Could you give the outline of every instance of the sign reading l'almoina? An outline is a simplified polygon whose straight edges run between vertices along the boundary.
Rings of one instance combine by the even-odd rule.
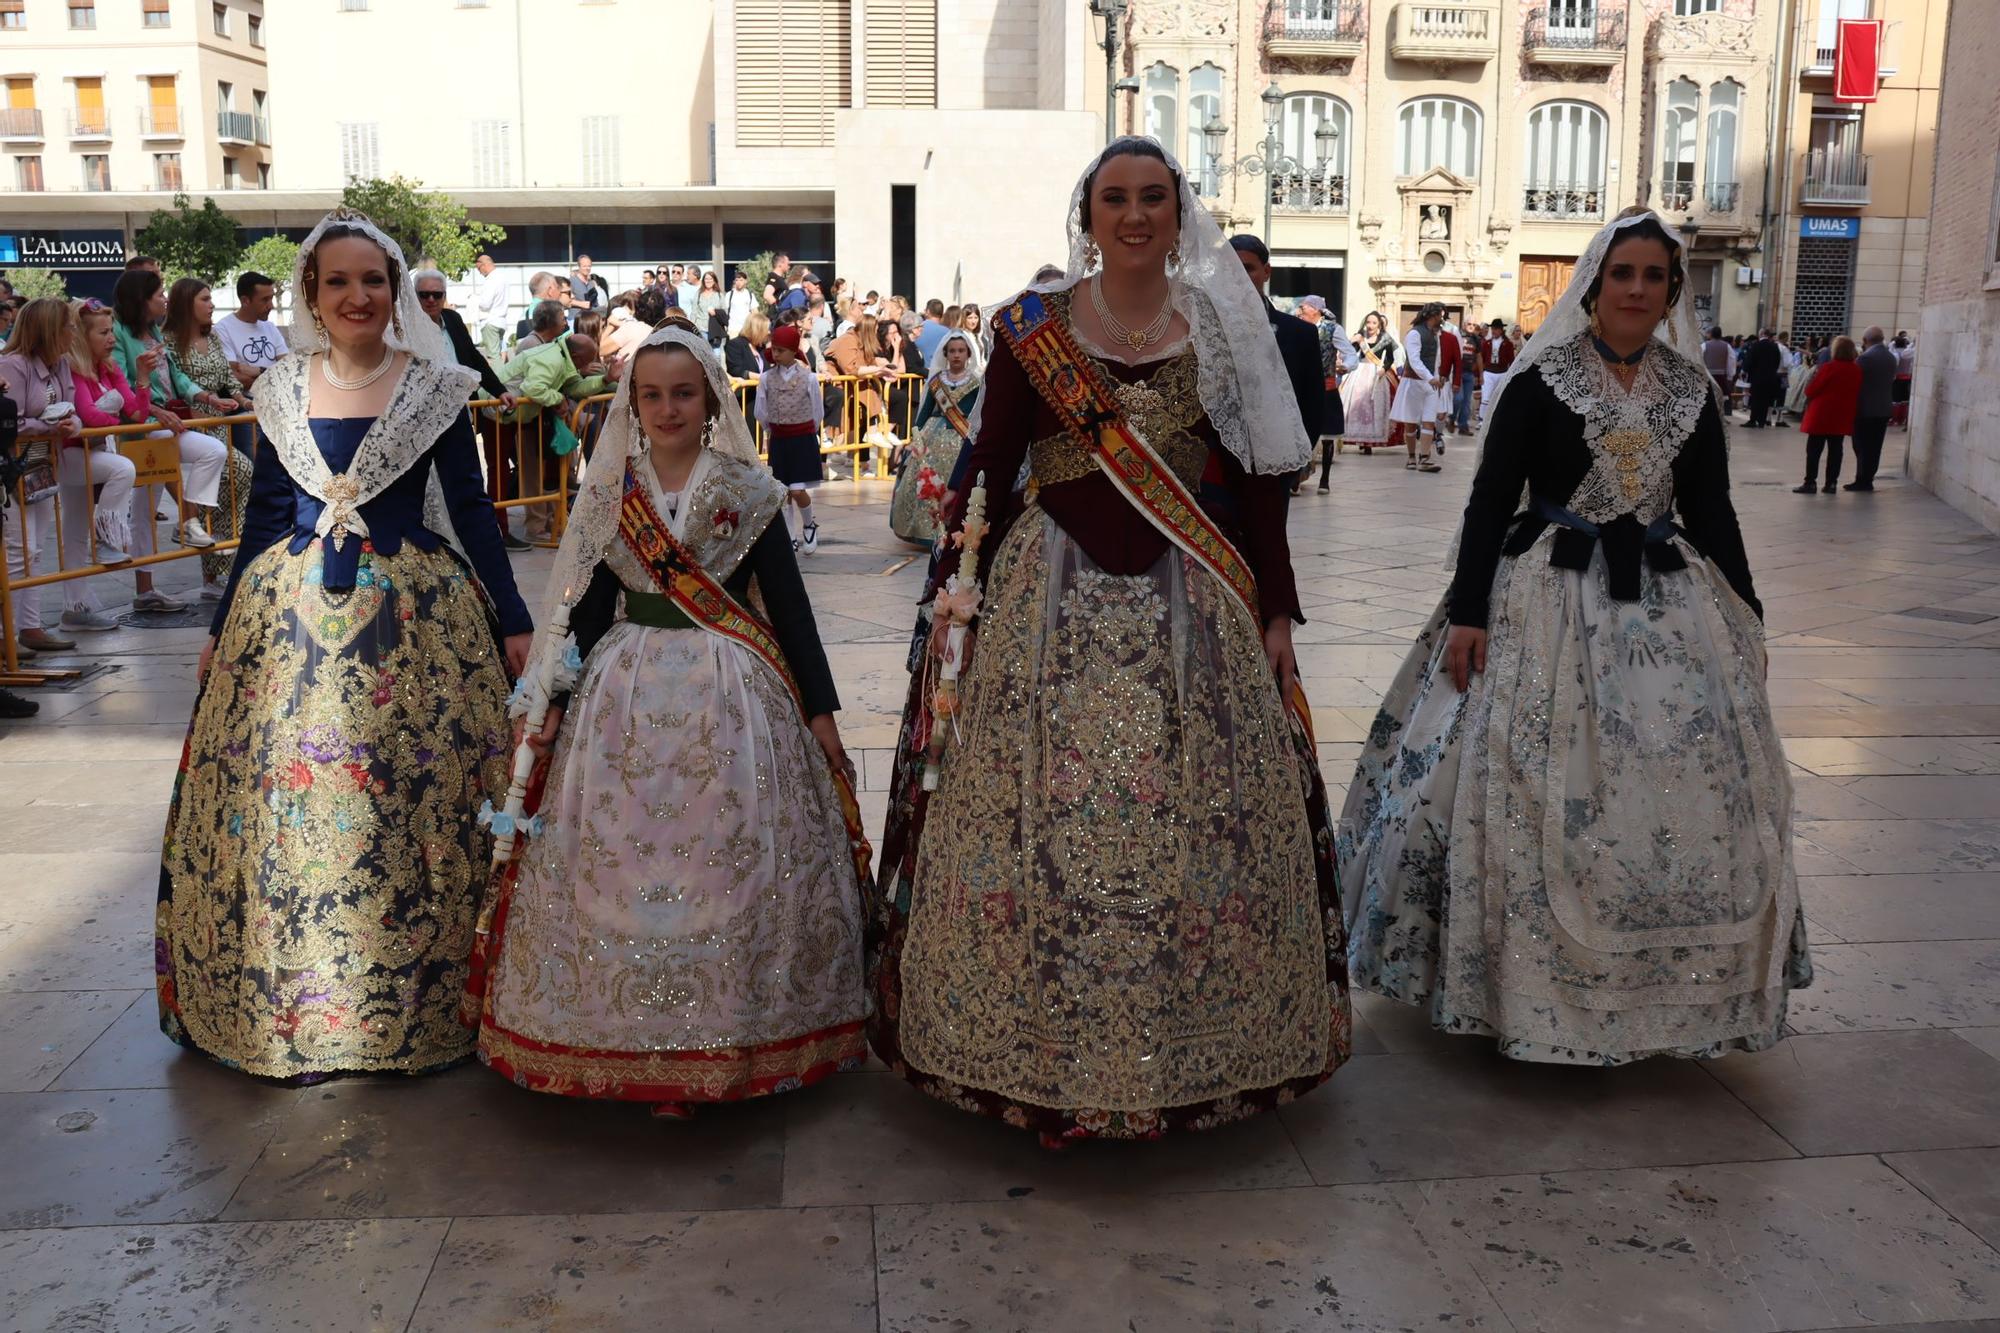
[[[33,268],[119,268],[125,263],[126,254],[122,237],[116,232],[87,233],[82,235],[54,233],[18,232],[0,235],[0,264]]]

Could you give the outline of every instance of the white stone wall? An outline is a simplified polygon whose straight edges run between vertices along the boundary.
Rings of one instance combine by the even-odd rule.
[[[1959,4],[1951,14],[1936,158],[1950,167],[1937,173],[1929,220],[1926,276],[1912,397],[1909,472],[1920,484],[1993,530],[2000,531],[2000,343],[1991,334],[2000,320],[2000,263],[1996,263],[1996,215],[2000,201],[2000,85],[1990,75],[2000,64],[2000,7]]]
[[[941,109],[1034,109],[1038,104],[1040,77],[1040,14],[1037,6],[1024,0],[942,0],[938,8],[938,102]]]

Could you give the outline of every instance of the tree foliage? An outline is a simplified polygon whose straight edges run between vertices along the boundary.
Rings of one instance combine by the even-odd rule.
[[[448,193],[425,189],[421,182],[398,176],[350,183],[343,192],[343,205],[366,214],[378,227],[397,241],[411,265],[435,267],[456,280],[469,270],[480,253],[506,239],[504,229],[493,224],[467,221],[465,209]]]
[[[774,265],[775,252],[765,251],[736,266],[736,271],[748,277],[748,288],[754,302],[761,303],[765,286],[769,282]]]
[[[274,234],[260,238],[242,251],[234,267],[235,274],[254,271],[271,278],[281,291],[291,282],[300,245],[281,235]]]
[[[60,274],[53,270],[33,268],[0,269],[0,275],[12,286],[17,297],[24,300],[30,300],[46,298],[68,299],[67,289]]]
[[[191,275],[211,284],[221,281],[236,262],[241,250],[236,224],[211,198],[205,198],[199,210],[185,192],[176,194],[172,210],[156,210],[136,238],[140,251],[160,259],[164,278],[169,282]]]

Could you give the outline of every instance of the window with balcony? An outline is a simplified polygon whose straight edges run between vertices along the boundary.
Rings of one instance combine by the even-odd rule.
[[[1346,103],[1337,97],[1319,94],[1294,94],[1283,101],[1279,126],[1283,155],[1301,166],[1299,172],[1277,174],[1270,182],[1274,207],[1286,211],[1345,212],[1348,204],[1347,186],[1352,114]]]
[[[25,0],[0,0],[0,29],[25,29]]]
[[[1220,120],[1222,115],[1224,79],[1222,68],[1212,63],[1204,63],[1189,72],[1185,120],[1186,150],[1181,161],[1201,164],[1197,176],[1197,193],[1204,197],[1214,197],[1220,194],[1220,174],[1209,160],[1202,129],[1213,121]]]
[[[1175,145],[1180,95],[1178,70],[1163,63],[1155,63],[1147,69],[1143,83],[1144,109],[1144,133],[1169,146]]]
[[[1737,149],[1740,111],[1744,94],[1743,86],[1729,78],[1710,85],[1706,127],[1703,184],[1703,199],[1708,212],[1727,213],[1734,211],[1739,200],[1740,186],[1737,176]]]
[[[338,127],[341,150],[342,178],[344,182],[364,181],[378,178],[380,174],[379,149],[379,124],[374,122],[342,122]]]
[[[153,154],[154,177],[153,188],[158,191],[180,191],[183,187],[181,155],[177,152]]]
[[[177,81],[175,76],[147,76],[147,104],[142,110],[142,133],[148,137],[179,137],[183,132],[177,98]]]
[[[73,137],[103,137],[109,134],[108,119],[105,106],[102,77],[78,77],[73,81],[75,101],[71,129]]]
[[[1677,78],[1668,85],[1665,102],[1666,110],[1661,122],[1659,207],[1666,211],[1680,212],[1691,208],[1694,189],[1700,95],[1699,87],[1691,79]]]
[[[1839,22],[1843,19],[1864,19],[1869,17],[1870,0],[1817,0],[1818,10],[1810,68],[1822,72],[1831,72],[1835,63]]]
[[[230,11],[227,5],[218,3],[212,5],[212,22],[214,35],[227,39],[230,35]]]
[[[28,76],[10,76],[5,79],[5,105],[0,110],[0,138],[40,139],[43,134],[42,114],[35,104],[34,79]]]
[[[40,192],[45,189],[42,158],[38,155],[24,155],[15,158],[15,168],[16,188],[22,191]]]
[[[91,192],[109,192],[112,188],[111,184],[108,155],[100,154],[84,154],[82,158],[84,189]]]
[[[94,0],[69,0],[68,7],[69,28],[79,30],[88,30],[97,28],[96,15],[96,6]]]
[[[1399,111],[1396,170],[1399,177],[1414,177],[1439,166],[1464,179],[1477,179],[1480,165],[1483,118],[1478,108],[1466,101],[1448,97],[1431,97],[1405,102]]]
[[[620,132],[619,117],[601,115],[583,117],[582,124],[584,185],[588,187],[611,188],[621,184],[620,165]]]
[[[170,0],[142,0],[142,22],[144,27],[156,29],[169,27],[171,23]]]
[[[1523,216],[1530,219],[1557,220],[1601,220],[1604,216],[1605,181],[1608,122],[1598,107],[1582,102],[1560,101],[1542,104],[1531,111],[1528,124]]]
[[[248,16],[246,23],[248,39],[253,47],[262,48],[264,44],[262,18],[253,14]]]
[[[1870,201],[1868,156],[1861,151],[1863,128],[1860,108],[1816,96],[1813,109],[1804,183],[1804,203],[1859,207]]]

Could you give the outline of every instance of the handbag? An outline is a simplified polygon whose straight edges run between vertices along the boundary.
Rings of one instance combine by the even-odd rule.
[[[557,416],[554,428],[548,443],[550,450],[558,457],[567,456],[579,446],[579,439],[573,432],[566,421]]]

